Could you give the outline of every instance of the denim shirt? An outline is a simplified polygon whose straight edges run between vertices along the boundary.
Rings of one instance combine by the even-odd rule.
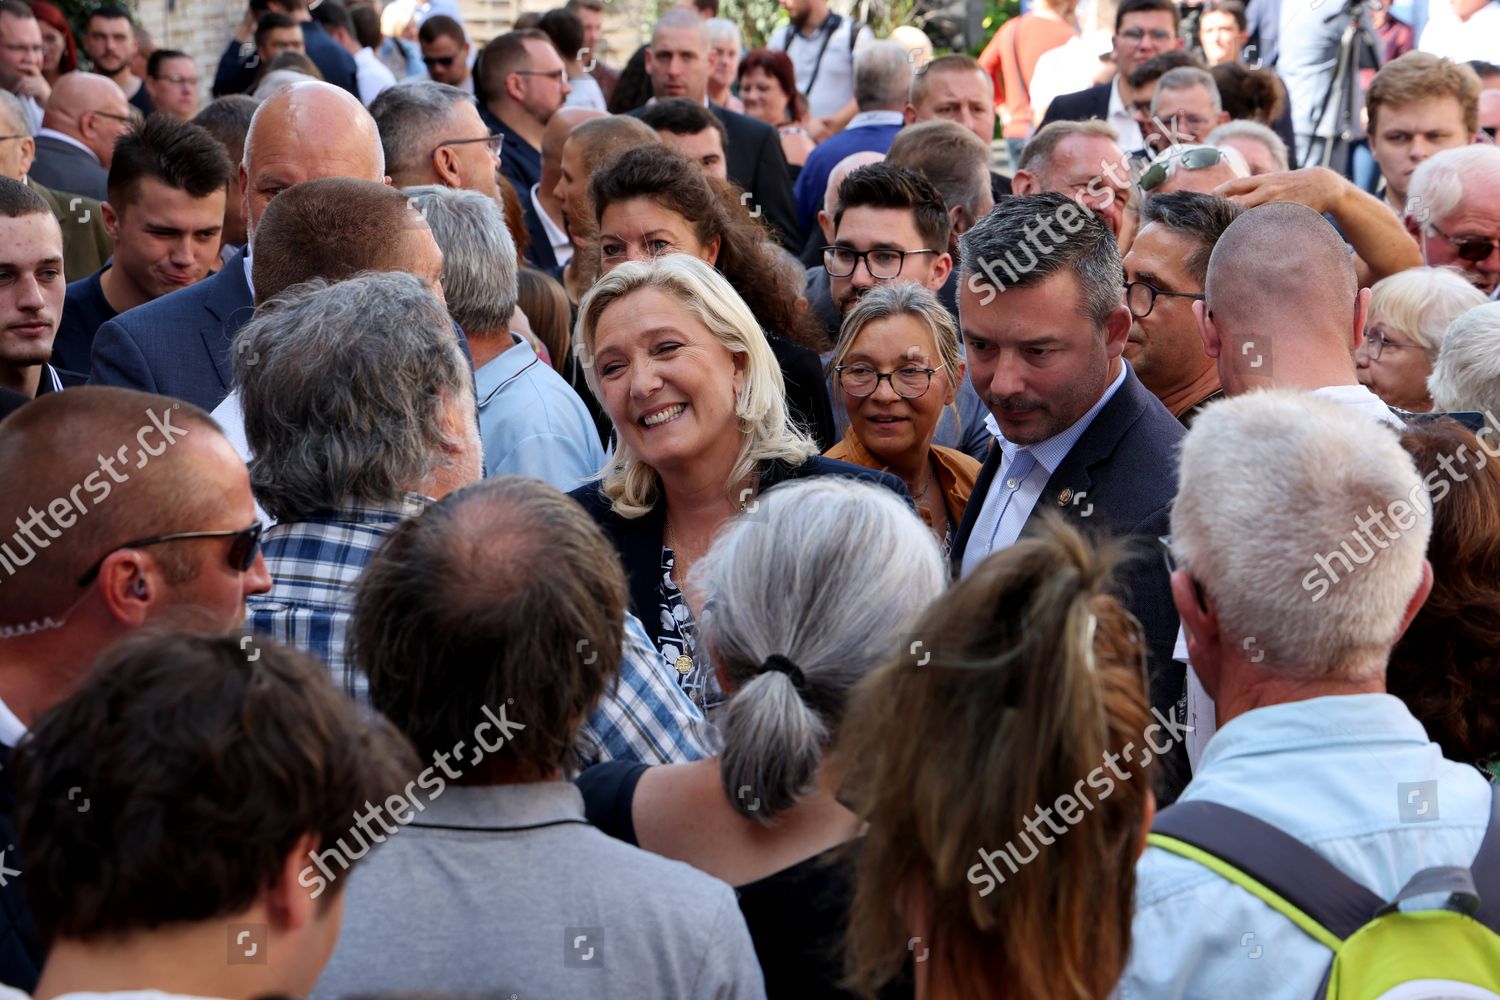
[[[1485,777],[1472,767],[1445,759],[1403,702],[1387,694],[1364,694],[1316,698],[1257,709],[1236,717],[1215,734],[1181,800],[1211,800],[1258,817],[1311,846],[1342,871],[1384,899],[1393,898],[1417,870],[1440,865],[1470,865],[1490,820],[1490,789]],[[1313,995],[1331,961],[1332,953],[1259,899],[1195,862],[1151,846],[1138,863],[1131,959],[1115,995],[1123,1000],[1213,997],[1217,1000],[1304,1000]]]

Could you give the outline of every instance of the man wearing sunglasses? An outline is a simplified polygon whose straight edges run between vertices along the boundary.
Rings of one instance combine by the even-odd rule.
[[[470,46],[462,25],[454,18],[444,15],[426,17],[419,30],[418,39],[429,78],[435,82],[456,87],[472,96],[475,89],[475,82],[469,64]]]
[[[1495,195],[1500,189],[1500,147],[1476,144],[1437,153],[1416,167],[1409,190],[1405,226],[1418,242],[1425,264],[1457,267],[1470,281],[1493,299],[1500,295],[1500,202]]]
[[[85,387],[42,397],[0,424],[0,548],[0,754],[0,847],[15,843],[11,750],[40,716],[73,693],[104,648],[141,626],[168,623],[210,631],[233,630],[244,620],[246,596],[267,590],[271,582],[258,548],[259,531],[246,467],[204,411],[164,397],[122,389]],[[16,878],[0,882],[0,980],[30,991],[43,956]],[[5,862],[21,869],[12,853]]]

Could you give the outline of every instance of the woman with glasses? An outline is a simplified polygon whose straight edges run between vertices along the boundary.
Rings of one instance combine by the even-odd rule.
[[[900,481],[891,475],[823,458],[811,440],[788,419],[779,367],[754,315],[720,273],[692,253],[667,253],[649,260],[622,262],[601,277],[580,303],[575,344],[589,383],[615,425],[614,446],[602,478],[572,492],[616,544],[630,582],[632,612],[641,619],[662,657],[663,667],[706,712],[721,702],[720,686],[696,634],[702,607],[698,594],[687,589],[688,575],[724,528],[739,518],[760,520],[760,494],[778,483],[812,476],[837,475],[873,480],[905,497]]]
[[[799,301],[805,292],[804,282],[789,278],[780,263],[781,250],[761,223],[751,216],[739,191],[710,177],[689,161],[660,144],[630,150],[592,178],[589,195],[595,211],[601,270],[607,272],[623,263],[673,253],[690,254],[717,268],[735,289],[758,321],[782,371],[790,417],[824,450],[835,442],[832,409],[817,350],[826,345],[822,325]]]
[[[922,518],[946,552],[974,486],[981,465],[969,455],[931,443],[944,407],[953,405],[964,371],[957,330],[948,311],[926,287],[912,283],[878,285],[862,296],[846,317],[832,359],[835,394],[848,413],[849,429],[843,440],[825,453],[827,457],[893,473],[902,478]]]
[[[1456,272],[1445,267],[1424,267],[1407,270],[1378,281],[1373,287],[1364,339],[1355,352],[1358,379],[1388,405],[1411,412],[1426,412],[1434,409],[1427,382],[1447,327],[1462,314],[1487,301],[1485,295]]]
[[[841,752],[840,724],[852,689],[901,647],[923,608],[940,596],[946,581],[946,566],[929,534],[904,502],[885,490],[824,476],[778,487],[763,496],[756,519],[740,519],[726,528],[694,574],[708,598],[702,633],[716,651],[714,667],[728,694],[721,724],[724,748],[718,757],[683,765],[645,766],[625,761],[595,765],[578,778],[589,820],[606,833],[705,871],[734,886],[763,968],[767,997],[842,997],[840,939],[853,887],[846,847],[861,835],[861,824],[839,800],[846,766],[862,762]]]

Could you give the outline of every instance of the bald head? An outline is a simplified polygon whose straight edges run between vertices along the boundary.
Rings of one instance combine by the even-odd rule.
[[[74,138],[92,150],[106,168],[111,164],[114,144],[130,127],[130,107],[122,90],[110,79],[101,75],[82,72],[71,72],[61,76],[54,85],[43,119],[43,126]]]
[[[560,168],[564,147],[568,138],[575,128],[585,121],[606,117],[605,113],[591,108],[579,107],[563,107],[553,114],[544,129],[541,148],[543,183],[551,169],[554,185],[557,172]]]
[[[291,85],[276,92],[256,110],[247,134],[241,176],[247,226],[253,240],[255,228],[272,197],[278,192],[308,180],[338,176],[386,183],[384,155],[377,126],[367,110],[347,90],[319,81]]]
[[[1356,383],[1353,349],[1362,330],[1368,292],[1360,292],[1349,249],[1331,225],[1318,212],[1297,203],[1275,202],[1245,211],[1225,230],[1213,249],[1205,282],[1205,303],[1195,303],[1195,311],[1203,314],[1205,346],[1218,361],[1222,384],[1230,394],[1270,385],[1309,389]]]
[[[612,160],[631,148],[662,143],[659,134],[638,119],[623,114],[587,120],[578,124],[566,138],[558,180],[553,193],[562,207],[567,230],[576,247],[587,245],[592,227],[593,211],[588,196],[588,180]]]
[[[837,202],[839,188],[850,173],[859,167],[882,162],[885,158],[884,154],[871,151],[860,151],[849,155],[838,162],[831,171],[826,185],[823,206],[825,212],[832,214]]]

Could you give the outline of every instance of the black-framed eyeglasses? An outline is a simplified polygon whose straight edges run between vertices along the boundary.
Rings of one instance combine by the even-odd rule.
[[[104,562],[112,554],[123,549],[140,548],[172,541],[205,538],[233,538],[228,550],[227,560],[231,569],[241,573],[248,571],[253,566],[258,553],[263,525],[258,521],[245,529],[172,533],[135,540],[116,546],[108,551],[79,578],[78,587],[87,586],[96,578]]]
[[[910,250],[876,249],[865,251],[858,251],[848,247],[826,245],[823,249],[826,272],[832,277],[844,278],[852,276],[860,260],[864,261],[867,270],[873,279],[888,280],[900,276],[906,256],[917,254],[934,254],[938,251],[930,249]]]
[[[932,376],[947,366],[942,364],[937,368],[928,368],[915,365],[907,365],[890,372],[880,372],[869,364],[837,365],[835,370],[840,386],[846,394],[856,398],[865,398],[871,396],[877,391],[881,380],[888,380],[894,392],[903,399],[916,399],[924,395],[930,387]]]
[[[16,134],[14,135],[0,135],[0,141],[16,140],[30,138],[34,138],[28,134]]]
[[[455,55],[442,56],[438,57],[430,56],[426,56],[422,57],[422,61],[429,69],[435,67],[441,67],[446,68],[452,65],[457,57],[456,53]]]
[[[1160,296],[1178,297],[1205,302],[1204,294],[1182,293],[1161,289],[1145,281],[1127,281],[1125,285],[1125,301],[1132,315],[1138,319],[1143,319],[1150,315],[1154,307],[1155,299]]]
[[[1391,341],[1381,329],[1373,328],[1365,331],[1363,339],[1367,355],[1372,360],[1379,360],[1384,350],[1388,348],[1399,350],[1403,349],[1420,348],[1421,345],[1413,344],[1402,344]]]
[[[1172,156],[1159,161],[1150,166],[1141,174],[1138,184],[1142,191],[1149,192],[1160,186],[1180,167],[1187,170],[1205,169],[1217,165],[1223,158],[1223,152],[1215,147],[1198,146],[1187,150],[1179,156]]]
[[[1461,259],[1469,262],[1476,263],[1487,259],[1491,254],[1500,249],[1500,240],[1489,240],[1481,238],[1456,238],[1448,234],[1434,224],[1429,223],[1429,227],[1449,241],[1453,246],[1455,254]]]
[[[433,152],[436,153],[437,149],[447,146],[462,145],[476,143],[486,143],[490,152],[498,158],[501,154],[504,136],[502,132],[480,137],[443,141],[439,142]]]
[[[560,69],[551,71],[515,70],[511,71],[517,75],[530,76],[539,76],[549,78],[560,84],[566,79],[566,75],[565,70]]]

